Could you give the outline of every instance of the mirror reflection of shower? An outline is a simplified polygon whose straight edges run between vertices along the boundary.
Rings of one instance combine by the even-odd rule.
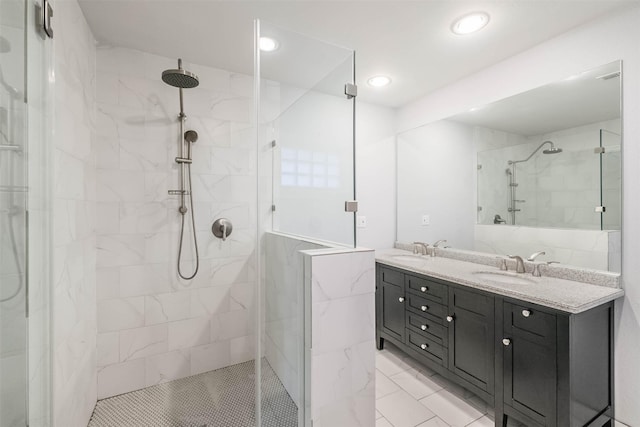
[[[183,89],[197,87],[199,83],[198,76],[182,68],[182,60],[178,58],[178,68],[162,71],[162,80],[168,85],[179,88],[180,111],[178,118],[180,129],[178,156],[174,159],[179,166],[180,186],[179,190],[168,190],[169,195],[180,195],[180,205],[178,210],[181,215],[181,226],[177,264],[177,272],[182,279],[191,280],[196,276],[199,268],[199,256],[196,235],[194,211],[193,207],[191,170],[192,158],[192,144],[196,142],[198,138],[197,132],[193,130],[184,131],[186,117],[183,102]],[[189,211],[195,256],[195,267],[192,274],[183,274],[181,267],[185,229],[187,220],[185,217]]]
[[[508,163],[509,167],[505,171],[508,181],[509,190],[508,211],[510,215],[510,221],[511,225],[516,225],[516,213],[522,210],[517,206],[527,200],[517,199],[517,189],[518,185],[517,178],[517,170],[516,165],[519,163],[523,163],[528,161],[544,146],[548,144],[550,147],[543,150],[543,154],[557,154],[563,152],[562,148],[556,147],[552,141],[547,140],[540,144],[527,158],[520,160],[509,160]]]

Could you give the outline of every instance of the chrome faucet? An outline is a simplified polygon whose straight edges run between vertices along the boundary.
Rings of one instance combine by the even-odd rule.
[[[433,245],[431,253],[431,257],[435,257],[436,255],[436,248],[438,248],[441,243],[445,243],[448,241],[444,239],[442,239],[437,241],[433,244]]]
[[[422,242],[413,242],[414,247],[413,249],[413,253],[417,255],[419,251],[421,255],[427,255],[429,251],[428,250],[428,245]]]
[[[526,260],[532,262],[534,262],[537,257],[542,255],[546,255],[546,252],[544,251],[540,251],[528,256],[530,257]]]
[[[516,272],[519,273],[525,273],[524,261],[523,260],[520,256],[514,255],[509,255],[507,256],[511,259],[515,259],[516,261]]]

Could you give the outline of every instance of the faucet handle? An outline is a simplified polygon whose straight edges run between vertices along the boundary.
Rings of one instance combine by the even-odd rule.
[[[506,258],[502,258],[501,257],[500,262],[501,260],[499,269],[503,271],[508,271],[507,262]]]
[[[446,239],[442,239],[437,241],[433,244],[433,247],[440,247],[438,246],[442,243],[446,243],[447,241]]]

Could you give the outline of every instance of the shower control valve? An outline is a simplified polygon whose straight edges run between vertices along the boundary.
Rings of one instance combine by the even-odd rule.
[[[212,233],[217,237],[226,242],[227,237],[232,233],[233,227],[231,221],[225,218],[219,218],[213,223],[212,228]]]

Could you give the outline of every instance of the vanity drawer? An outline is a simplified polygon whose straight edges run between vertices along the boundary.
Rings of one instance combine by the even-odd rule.
[[[380,272],[382,281],[391,284],[398,286],[403,289],[404,279],[404,274],[398,271],[384,267],[380,267]]]
[[[546,338],[555,336],[556,328],[556,316],[552,314],[540,311],[529,306],[505,302],[505,314],[507,318],[506,326],[515,334],[522,331],[542,338]]]
[[[445,306],[434,301],[414,294],[410,293],[406,294],[407,306],[409,310],[413,312],[435,320],[438,324],[445,324],[444,320],[447,310]]]
[[[405,283],[406,289],[416,292],[443,304],[447,304],[447,288],[446,286],[428,279],[407,274],[405,277]]]
[[[418,334],[408,329],[406,334],[407,338],[407,343],[410,347],[424,356],[442,365],[445,365],[447,360],[447,349],[433,340],[425,337],[424,335]]]
[[[421,334],[446,347],[447,329],[443,326],[432,320],[408,311],[406,317],[406,328],[412,332]]]

